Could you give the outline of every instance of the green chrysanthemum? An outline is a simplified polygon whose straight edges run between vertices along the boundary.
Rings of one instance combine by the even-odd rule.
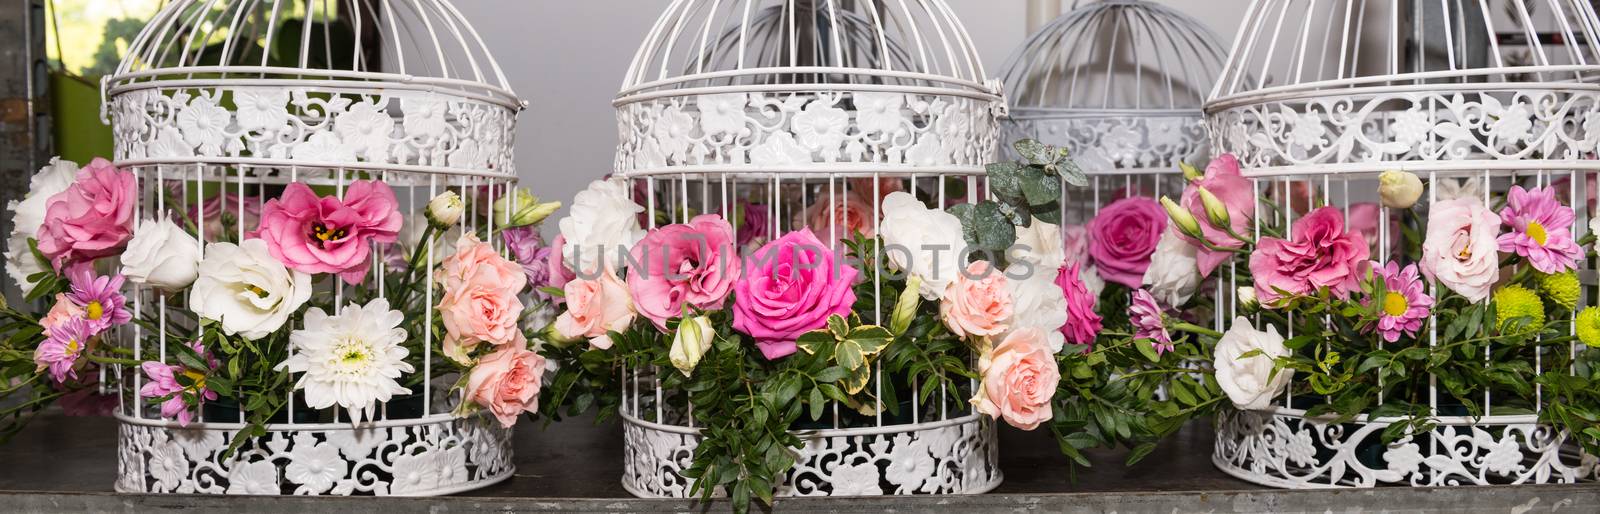
[[[1576,305],[1581,293],[1579,280],[1575,272],[1568,271],[1560,274],[1540,274],[1538,280],[1538,286],[1548,299],[1567,310],[1572,310]]]
[[[1495,292],[1493,296],[1493,301],[1497,314],[1496,325],[1503,332],[1507,329],[1510,321],[1519,318],[1528,318],[1527,322],[1517,331],[1522,332],[1536,332],[1542,330],[1545,324],[1544,307],[1540,297],[1532,291],[1519,285],[1509,285]]]
[[[1584,309],[1577,315],[1575,323],[1576,325],[1575,329],[1577,337],[1585,344],[1591,347],[1600,347],[1600,308],[1591,306]]]

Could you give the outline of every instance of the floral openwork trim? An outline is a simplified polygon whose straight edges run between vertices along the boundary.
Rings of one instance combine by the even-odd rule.
[[[1000,483],[1002,476],[998,464],[998,444],[993,420],[975,418],[971,421],[933,428],[905,427],[907,431],[876,435],[804,436],[805,444],[786,480],[777,490],[777,496],[855,496],[933,494],[975,494],[988,491]],[[624,487],[642,497],[691,498],[692,481],[680,474],[690,467],[699,436],[666,431],[630,422],[625,423]]]
[[[616,166],[620,171],[719,165],[762,167],[823,166],[846,163],[871,163],[902,166],[982,166],[996,146],[998,129],[993,113],[997,103],[953,96],[866,92],[770,93],[766,94],[731,93],[668,98],[627,104],[618,108],[619,144]]]
[[[1431,432],[1405,438],[1386,446],[1380,440],[1387,423],[1354,423],[1331,425],[1299,417],[1250,411],[1225,410],[1219,414],[1213,461],[1220,469],[1242,479],[1269,486],[1293,488],[1322,487],[1370,487],[1381,484],[1407,484],[1413,486],[1570,483],[1595,479],[1597,459],[1589,455],[1574,457],[1566,434],[1538,424],[1505,424],[1488,421],[1469,426],[1440,425]]]
[[[115,155],[119,160],[206,157],[252,158],[360,165],[407,165],[457,169],[515,177],[512,153],[514,111],[502,106],[431,93],[353,94],[328,95],[301,88],[248,88],[242,87],[171,91],[137,90],[113,97],[108,107],[115,134]]]
[[[1176,173],[1180,162],[1197,163],[1209,160],[1209,140],[1204,120],[1198,112],[1191,116],[1119,116],[1058,118],[1042,117],[1028,117],[1027,112],[1013,111],[1012,121],[1003,123],[1004,141],[1034,139],[1047,144],[1069,149],[1074,160],[1087,172],[1113,172],[1124,169],[1161,169]],[[1014,151],[1007,147],[1008,158],[1017,158]]]
[[[119,427],[119,476],[115,488],[120,492],[193,494],[398,495],[440,494],[489,484],[508,477],[514,470],[510,431],[485,415],[418,425],[327,430],[275,430],[248,444],[227,460],[221,456],[233,434],[231,430],[168,427],[123,423]]]
[[[1236,154],[1245,168],[1358,162],[1478,160],[1573,160],[1589,158],[1600,144],[1600,93],[1556,91],[1436,92],[1389,93],[1367,97],[1319,97],[1299,103],[1270,103],[1238,106],[1212,114],[1209,122],[1221,150]]]

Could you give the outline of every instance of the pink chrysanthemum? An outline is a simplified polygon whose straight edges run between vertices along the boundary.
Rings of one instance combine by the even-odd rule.
[[[176,419],[180,426],[187,426],[193,419],[193,414],[185,398],[186,393],[189,389],[179,383],[175,378],[179,375],[187,375],[194,384],[192,397],[196,404],[218,399],[217,393],[205,387],[204,376],[208,371],[189,370],[183,366],[167,364],[155,361],[148,361],[140,365],[148,380],[140,389],[140,398],[168,398],[161,403],[160,411],[163,418]],[[198,341],[190,343],[191,348],[204,357],[210,367],[214,368],[220,363],[200,345]]]
[[[1068,319],[1060,329],[1068,343],[1084,345],[1093,345],[1096,337],[1102,328],[1102,317],[1094,312],[1096,297],[1087,288],[1080,279],[1079,265],[1074,264],[1061,269],[1055,282],[1063,291],[1067,306]]]
[[[47,369],[50,376],[55,382],[60,383],[77,379],[76,366],[88,345],[92,333],[90,323],[83,318],[72,318],[61,323],[54,328],[47,339],[36,349],[34,359],[36,364],[42,369]]]
[[[125,309],[125,297],[120,291],[126,278],[121,275],[107,276],[97,276],[89,266],[81,265],[69,269],[70,292],[64,297],[82,310],[82,317],[88,324],[88,336],[92,337],[111,327],[128,323],[131,319],[131,313]]]
[[[1383,281],[1385,291],[1379,300],[1381,308],[1378,320],[1372,327],[1388,342],[1396,342],[1402,334],[1415,337],[1422,326],[1435,300],[1425,292],[1425,284],[1421,279],[1416,265],[1412,264],[1401,269],[1396,262],[1391,261],[1380,267],[1376,261],[1371,264],[1375,277]]]
[[[1508,193],[1506,206],[1500,213],[1502,223],[1512,228],[1511,232],[1498,235],[1498,251],[1516,254],[1525,258],[1536,270],[1548,274],[1555,274],[1576,268],[1577,261],[1584,254],[1570,233],[1570,228],[1575,221],[1573,210],[1560,204],[1553,189],[1538,187],[1526,191],[1520,186],[1513,186]]]
[[[1158,355],[1175,350],[1171,337],[1164,324],[1163,311],[1152,294],[1143,289],[1137,289],[1132,294],[1129,308],[1130,316],[1130,321],[1134,329],[1134,338],[1139,339],[1149,339]]]

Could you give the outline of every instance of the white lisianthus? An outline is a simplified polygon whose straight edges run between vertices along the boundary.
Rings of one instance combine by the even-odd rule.
[[[310,298],[312,291],[311,276],[305,273],[288,269],[271,255],[265,242],[259,239],[248,239],[238,245],[227,243],[213,243],[208,245],[189,295],[189,308],[200,317],[220,322],[225,333],[257,341],[282,327],[290,315],[301,307]]]
[[[910,193],[894,192],[884,197],[881,206],[883,217],[878,230],[883,240],[884,252],[894,268],[923,279],[919,292],[927,300],[939,299],[949,284],[957,278],[962,269],[960,260],[965,244],[960,218],[941,210],[928,208]]]
[[[627,260],[624,256],[645,234],[638,221],[637,214],[646,210],[631,200],[626,182],[619,180],[599,180],[590,183],[588,187],[575,196],[568,216],[560,220],[558,225],[565,242],[562,251],[563,264],[569,269],[582,275],[594,276],[600,272],[600,262],[609,262],[612,270],[621,271]]]
[[[65,190],[73,184],[80,169],[76,163],[55,157],[50,163],[31,177],[28,190],[22,200],[9,202],[6,207],[11,213],[12,228],[8,236],[4,254],[6,271],[14,284],[20,285],[21,292],[26,296],[38,283],[28,281],[27,277],[47,270],[30,251],[28,240],[35,237],[45,218],[46,209],[49,198]]]
[[[189,286],[196,280],[201,257],[198,240],[166,217],[141,220],[120,259],[122,263],[122,273],[133,283],[144,284],[166,291],[177,291]]]
[[[1236,407],[1242,410],[1259,410],[1267,408],[1278,393],[1285,390],[1293,375],[1293,370],[1287,368],[1279,370],[1274,377],[1275,359],[1290,355],[1284,339],[1271,324],[1265,332],[1256,330],[1245,317],[1237,317],[1230,328],[1217,343],[1214,355],[1215,377],[1221,387]],[[1241,359],[1242,355],[1260,349],[1260,354]]]
[[[409,352],[403,345],[408,334],[399,326],[405,318],[399,310],[391,310],[387,299],[377,298],[364,306],[348,305],[339,315],[329,316],[319,308],[308,309],[304,317],[304,327],[290,334],[291,356],[273,369],[301,374],[294,388],[302,391],[309,407],[320,409],[337,404],[350,412],[352,426],[375,418],[375,403],[387,403],[393,395],[411,393],[396,380],[415,369],[404,361]]]
[[[715,332],[707,316],[699,316],[684,320],[679,324],[678,329],[673,339],[669,354],[670,362],[686,376],[691,376],[694,369],[705,353],[710,349]]]
[[[1158,242],[1142,281],[1148,291],[1168,305],[1174,307],[1179,307],[1189,301],[1200,286],[1201,280],[1197,265],[1197,248],[1184,241],[1170,226]]]
[[[1016,240],[1009,254],[1011,262],[1020,261],[1029,262],[1042,269],[1059,269],[1066,264],[1061,226],[1044,222],[1034,218],[1029,227],[1018,227],[1016,233]]]
[[[1061,330],[1068,320],[1067,301],[1061,287],[1056,282],[1056,273],[1029,272],[1023,267],[1027,264],[1012,264],[1006,271],[1008,289],[1012,297],[1013,309],[1011,332],[1026,327],[1037,328],[1045,333],[1052,353],[1059,353],[1065,344],[1065,337]]]
[[[442,228],[456,225],[462,215],[464,208],[463,202],[459,195],[453,191],[445,191],[431,198],[425,210],[427,220],[436,228]]]

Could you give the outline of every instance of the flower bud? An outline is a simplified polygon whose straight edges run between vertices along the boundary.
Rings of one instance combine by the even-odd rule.
[[[1203,187],[1196,187],[1198,194],[1208,218],[1208,222],[1215,228],[1222,230],[1229,230],[1231,226],[1230,222],[1230,218],[1227,207],[1222,201],[1209,191]]]
[[[669,352],[669,358],[672,364],[686,376],[691,376],[692,372],[707,350],[711,347],[712,339],[715,334],[708,317],[700,316],[683,320],[679,325]]]
[[[546,342],[557,348],[565,348],[569,347],[576,342],[586,340],[581,336],[569,336],[560,332],[557,328],[557,323],[549,323],[543,330],[538,333],[537,338]]]
[[[425,213],[431,225],[438,229],[445,229],[456,224],[459,220],[464,210],[462,199],[453,191],[446,191],[435,196],[428,202]]]
[[[1390,170],[1381,173],[1379,177],[1379,193],[1383,205],[1390,208],[1403,209],[1409,208],[1417,202],[1423,191],[1423,185],[1420,178],[1416,174],[1404,171]]]
[[[1259,301],[1254,287],[1246,286],[1242,286],[1237,289],[1237,301],[1240,307],[1249,310],[1253,310],[1259,306]]]
[[[922,280],[920,276],[909,275],[906,285],[895,305],[891,315],[890,328],[891,333],[897,336],[906,332],[915,316],[922,299],[918,292],[921,288]]]
[[[502,224],[506,227],[517,227],[535,224],[552,214],[561,206],[560,202],[540,203],[539,199],[524,188],[514,188],[511,194],[496,200],[493,206],[494,221]]]
[[[1160,201],[1162,205],[1166,210],[1174,225],[1183,234],[1196,239],[1204,239],[1204,237],[1197,220],[1190,212],[1171,200],[1170,198],[1163,196]]]
[[[1201,170],[1186,162],[1180,162],[1179,165],[1186,180],[1193,182],[1203,178],[1204,174]]]

